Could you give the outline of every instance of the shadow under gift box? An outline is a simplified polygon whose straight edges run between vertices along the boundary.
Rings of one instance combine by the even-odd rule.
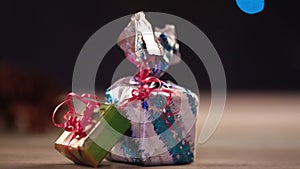
[[[95,125],[85,137],[79,139],[73,138],[74,132],[64,131],[55,143],[55,149],[71,160],[77,164],[90,165],[88,166],[98,167],[101,162],[106,156],[111,149],[119,140],[123,135],[130,127],[130,122],[118,112],[116,108],[112,105],[101,104],[99,112],[93,112],[100,115]]]
[[[151,92],[147,98],[140,100],[130,100],[123,111],[119,111],[131,121],[131,128],[126,132],[126,136],[122,137],[118,143],[114,146],[107,157],[108,160],[143,165],[160,165],[181,164],[185,164],[193,162],[195,158],[195,128],[198,111],[198,96],[187,89],[169,82],[165,82],[171,87],[166,89],[171,92],[170,104],[166,107],[168,98],[168,94],[164,92],[163,88],[154,92]],[[130,83],[132,77],[125,77],[115,82],[106,92],[106,98],[108,103],[113,103],[119,110],[122,105],[122,101],[130,98],[133,90],[138,88],[140,86]],[[166,109],[166,113],[162,112],[164,108]]]

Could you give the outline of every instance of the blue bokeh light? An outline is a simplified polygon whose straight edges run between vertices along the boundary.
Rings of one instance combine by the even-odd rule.
[[[236,3],[239,8],[244,12],[248,14],[255,14],[261,12],[264,8],[264,0],[236,0]]]

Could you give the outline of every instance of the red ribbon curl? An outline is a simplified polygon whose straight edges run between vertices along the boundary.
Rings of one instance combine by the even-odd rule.
[[[55,126],[60,128],[64,128],[66,130],[64,131],[74,132],[74,137],[78,138],[79,139],[86,136],[86,132],[85,129],[87,125],[92,124],[93,124],[92,118],[92,114],[93,114],[95,108],[99,108],[100,106],[100,102],[96,101],[97,97],[97,96],[90,94],[83,94],[80,96],[75,93],[69,93],[67,96],[66,100],[59,104],[55,109],[52,115],[52,121]],[[63,124],[56,123],[55,119],[56,113],[61,106],[65,104],[66,102],[69,109],[70,110],[66,112],[63,117],[65,121]],[[86,104],[86,108],[82,114],[77,113],[74,108],[71,102],[74,98],[75,98]]]
[[[81,163],[82,161],[75,156],[75,155],[70,152],[69,146],[71,142],[74,138],[80,139],[86,136],[87,131],[85,130],[86,126],[90,125],[91,124],[95,124],[92,120],[92,115],[94,111],[95,108],[99,108],[100,106],[100,102],[96,101],[97,97],[97,96],[90,94],[83,94],[80,96],[75,93],[69,93],[67,96],[66,100],[65,100],[56,107],[52,115],[52,121],[55,126],[60,128],[64,128],[66,132],[67,131],[72,132],[71,137],[70,135],[66,141],[67,145],[64,145],[65,153],[77,162]],[[56,123],[55,118],[57,112],[60,107],[65,104],[66,102],[69,109],[70,110],[65,113],[63,117],[65,121],[63,124]],[[75,98],[86,104],[86,108],[82,114],[77,113],[74,108],[71,102],[74,98]]]
[[[171,113],[167,112],[166,110],[169,105],[170,105],[172,98],[173,91],[167,88],[163,88],[163,84],[165,83],[158,78],[153,76],[149,76],[151,70],[147,69],[140,69],[138,73],[135,75],[135,79],[136,77],[140,83],[139,87],[137,89],[133,89],[131,92],[131,97],[121,102],[121,104],[120,108],[123,109],[131,102],[135,100],[143,100],[147,99],[152,92],[163,92],[168,94],[167,99],[166,97],[166,102],[163,109],[163,114],[161,114],[162,119],[164,120],[166,124],[170,127],[173,126],[167,120],[164,115],[171,116],[178,114],[178,111]],[[159,85],[157,86],[152,86],[154,85]]]

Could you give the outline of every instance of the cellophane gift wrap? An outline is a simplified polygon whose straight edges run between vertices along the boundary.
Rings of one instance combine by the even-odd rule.
[[[53,121],[56,126],[65,128],[65,130],[55,143],[55,149],[71,160],[77,164],[90,165],[88,166],[98,167],[103,159],[105,158],[110,150],[130,127],[129,121],[121,115],[113,105],[101,104],[101,106],[99,102],[91,100],[90,101],[91,97],[86,97],[87,95],[80,96],[74,93],[70,93],[67,98],[65,102],[68,103],[69,111],[64,115],[66,122],[63,124],[57,124],[54,119],[55,113],[53,115]],[[82,114],[77,113],[74,108],[71,104],[71,97],[74,97],[80,100],[86,104],[86,107]]]
[[[140,12],[131,17],[131,21],[120,35],[118,45],[124,50],[126,57],[138,67],[138,73],[132,76],[121,78],[110,86],[106,91],[106,99],[107,103],[114,104],[123,116],[130,120],[131,127],[113,148],[107,158],[109,160],[144,165],[157,165],[178,164],[191,163],[195,158],[195,128],[198,110],[198,96],[187,89],[179,86],[173,83],[160,80],[159,78],[169,66],[180,61],[179,47],[175,35],[175,27],[171,24],[162,29],[156,28],[153,33],[151,25],[145,18],[144,13]]]

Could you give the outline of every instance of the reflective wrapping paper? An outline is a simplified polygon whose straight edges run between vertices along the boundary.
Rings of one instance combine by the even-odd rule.
[[[195,157],[195,129],[198,107],[198,97],[193,93],[187,89],[174,84],[170,82],[164,82],[158,79],[170,66],[179,62],[180,60],[179,46],[176,40],[175,27],[172,25],[166,25],[163,29],[155,28],[153,32],[151,24],[147,21],[143,12],[138,12],[132,17],[130,22],[120,35],[118,40],[118,44],[125,54],[126,58],[137,66],[138,72],[133,76],[125,77],[117,81],[108,88],[106,92],[106,99],[107,103],[114,104],[123,116],[130,120],[131,128],[126,132],[124,137],[113,147],[107,159],[114,161],[125,162],[143,165],[160,165],[189,163],[193,161]]]
[[[79,138],[73,137],[74,132],[64,131],[62,135],[58,138],[55,144],[55,149],[74,162],[74,163],[79,164],[90,165],[88,166],[98,167],[103,159],[107,156],[108,152],[119,140],[125,132],[129,129],[130,125],[129,121],[121,115],[113,105],[109,105],[101,104],[100,109],[96,109],[93,114],[94,121],[96,121],[95,125],[86,127],[93,127],[89,131],[86,136]]]
[[[136,83],[133,76],[129,76],[121,79],[114,83],[106,92],[106,96],[107,102],[115,105],[122,115],[126,117],[131,123],[131,127],[126,134],[113,148],[108,156],[108,160],[125,162],[143,165],[153,165],[176,164],[189,163],[193,161],[195,157],[195,127],[197,115],[198,103],[198,97],[189,90],[169,82],[163,82],[163,85],[158,89],[150,93],[148,97],[140,100],[127,100],[132,97],[132,91],[139,88],[140,84]],[[164,90],[169,90],[171,94],[164,92]],[[169,99],[170,103],[165,107]]]
[[[124,52],[127,59],[133,63],[138,66],[144,63],[146,67],[151,69],[151,75],[159,77],[167,70],[169,66],[177,63],[180,61],[180,57],[179,46],[176,40],[175,27],[172,25],[167,24],[163,29],[155,28],[155,31],[153,31],[151,24],[147,21],[143,12],[138,12],[132,17],[130,22],[120,35],[118,39],[118,44]],[[150,61],[146,61],[151,57],[155,57]]]

